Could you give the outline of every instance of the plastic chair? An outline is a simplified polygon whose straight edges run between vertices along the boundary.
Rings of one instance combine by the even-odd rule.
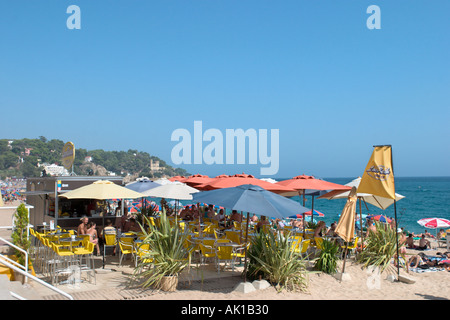
[[[149,263],[153,262],[153,258],[151,257],[149,257],[150,249],[150,245],[147,243],[138,243],[135,250],[136,252],[135,266],[136,268],[138,264],[138,260],[139,260],[144,263]]]
[[[232,254],[233,247],[231,246],[224,246],[219,243],[216,250],[217,266],[218,272],[220,275],[220,263],[223,262],[225,263],[224,269],[225,267],[227,262],[229,262],[230,263],[232,267],[232,271],[234,271],[234,260]]]
[[[309,250],[311,240],[309,239],[301,242],[301,248],[300,252],[299,252],[302,258],[306,258],[304,256],[305,253],[308,261],[309,261],[309,255],[307,253],[308,248]]]
[[[241,244],[241,246],[237,247],[233,247],[232,257],[236,260],[239,259],[241,265],[242,261],[240,260],[245,259],[245,250],[249,251],[248,250],[250,246],[250,242],[249,242],[245,245],[246,244]]]
[[[114,253],[117,246],[117,235],[114,233],[110,233],[112,234],[104,234],[104,238],[103,253],[103,258],[105,258],[106,254],[106,249],[109,248],[114,248]]]
[[[352,255],[350,254],[356,249],[358,245],[359,237],[356,237],[354,240],[353,244],[352,245],[347,247],[347,249],[348,255]],[[345,245],[341,245],[341,247],[344,251],[345,252],[346,247]]]
[[[226,230],[225,233],[227,239],[231,240],[231,241],[236,243],[239,244],[241,243],[240,236],[240,231],[234,231]]]
[[[215,242],[215,240],[204,240],[203,242],[199,244],[201,254],[200,258],[202,259],[200,261],[202,265],[203,265],[206,259],[211,258],[215,258],[216,256],[216,250],[214,246]]]
[[[94,280],[94,284],[96,284],[95,267],[93,256],[94,249],[96,245],[88,240],[84,240],[83,242],[83,246],[82,247],[78,247],[73,249],[73,252],[75,256],[79,256],[80,260],[79,259],[79,264],[81,271],[81,272],[85,272],[88,273],[90,283],[91,276]],[[85,257],[86,264],[83,264],[82,261],[83,257]]]
[[[314,237],[314,239],[315,245],[314,245],[318,250],[322,250],[323,248],[323,238],[319,237]]]
[[[133,242],[133,238],[125,237],[123,237],[119,239],[120,257],[119,267],[120,265],[121,267],[122,260],[124,256],[129,254],[133,257],[132,258],[134,257],[133,252],[134,254]]]

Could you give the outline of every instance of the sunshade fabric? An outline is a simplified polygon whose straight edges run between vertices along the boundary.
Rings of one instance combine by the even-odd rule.
[[[309,211],[310,209],[304,207],[295,201],[266,190],[259,186],[248,184],[234,187],[201,192],[193,195],[194,201],[217,205],[230,209],[263,215],[268,217],[285,219],[296,213],[301,213]]]
[[[344,241],[349,242],[353,240],[355,229],[355,218],[357,197],[356,194],[356,187],[353,187],[350,192],[346,203],[344,207],[339,220],[335,231]]]
[[[174,182],[172,183],[163,185],[159,187],[153,188],[143,192],[145,197],[151,197],[164,198],[180,200],[192,200],[192,194],[200,191],[183,183],[179,182]]]
[[[141,197],[145,197],[145,195],[118,185],[108,180],[100,180],[93,183],[79,188],[65,193],[60,196],[70,199],[95,199],[99,200],[114,199],[114,198],[121,199],[132,199]]]

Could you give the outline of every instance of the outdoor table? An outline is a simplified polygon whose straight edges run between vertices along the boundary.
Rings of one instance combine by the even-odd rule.
[[[73,248],[73,243],[82,242],[83,240],[83,238],[79,237],[71,238],[73,237],[66,237],[68,238],[64,238],[63,242],[71,243],[70,244],[70,249],[72,252]]]

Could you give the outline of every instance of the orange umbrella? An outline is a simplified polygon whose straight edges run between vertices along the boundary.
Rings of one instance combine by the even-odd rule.
[[[175,176],[173,177],[168,179],[168,180],[173,182],[174,181],[178,181],[182,182],[181,180],[185,179],[185,177],[183,176]]]
[[[264,181],[256,178],[254,176],[246,174],[235,174],[237,175],[222,177],[217,177],[208,182],[196,186],[202,190],[210,190],[226,188],[234,187],[246,184],[250,184],[259,186],[266,190],[273,192],[278,194],[283,193],[295,192],[295,190],[291,188]]]
[[[319,191],[327,190],[350,190],[351,187],[330,182],[321,179],[317,179],[313,176],[304,175],[300,175],[290,179],[277,182],[278,185],[288,187],[297,191],[293,192],[287,193],[281,193],[281,195],[286,196],[294,196],[298,194],[299,196],[303,195],[303,206],[305,205],[304,198],[304,190],[321,190]],[[312,210],[314,210],[314,195],[312,195]]]
[[[183,182],[191,186],[194,186],[206,183],[214,179],[215,178],[211,178],[208,176],[207,175],[195,174],[196,175],[192,175],[186,178],[181,182]]]

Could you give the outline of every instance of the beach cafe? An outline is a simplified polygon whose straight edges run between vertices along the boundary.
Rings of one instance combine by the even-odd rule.
[[[103,215],[107,216],[114,224],[116,217],[112,209],[108,202],[102,200],[84,199],[68,199],[60,196],[66,193],[84,186],[89,185],[98,180],[108,180],[120,186],[123,185],[123,177],[79,176],[60,176],[53,177],[28,178],[26,188],[26,203],[34,207],[30,211],[30,224],[36,227],[42,226],[43,224],[50,225],[51,222],[64,228],[71,229],[76,229],[80,222],[80,218],[84,216],[88,216],[90,220],[99,225],[102,224]]]

